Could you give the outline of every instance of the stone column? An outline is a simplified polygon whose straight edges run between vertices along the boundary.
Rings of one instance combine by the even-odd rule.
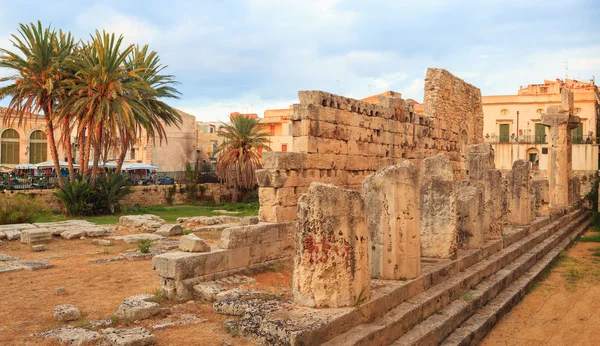
[[[393,280],[404,279],[412,279],[421,275],[420,248],[420,214],[419,191],[419,169],[408,160],[396,165],[387,167],[366,178],[363,184],[363,194],[365,198],[367,219],[369,234],[371,273],[372,278]]]
[[[312,307],[340,307],[357,305],[370,297],[370,275],[368,253],[368,233],[365,212],[365,204],[360,192],[340,188],[333,185],[318,183],[311,183],[307,194],[303,194],[298,201],[298,214],[295,238],[295,257],[292,292],[294,300],[297,304]]]
[[[572,173],[572,145],[571,130],[575,128],[579,125],[580,121],[579,117],[573,115],[573,93],[564,87],[561,93],[561,106],[551,106],[547,108],[547,113],[541,116],[542,123],[548,128],[548,175],[550,198],[549,202],[551,208],[566,208],[569,204],[569,199],[570,181]]]
[[[458,248],[471,249],[481,248],[484,242],[483,225],[484,207],[482,190],[473,184],[464,181],[456,184],[457,195],[458,239]]]
[[[452,167],[448,158],[443,153],[432,157],[424,159],[421,173],[420,198],[421,211],[420,215],[421,255],[425,257],[446,258],[455,258],[457,251],[457,229],[456,196]]]
[[[529,175],[530,171],[530,162],[526,160],[518,160],[513,163],[512,171],[508,173],[507,180],[508,224],[519,225],[528,225],[534,220],[535,215],[532,209],[530,194],[530,179]]]
[[[466,168],[469,181],[477,186],[481,189],[483,194],[484,212],[481,220],[484,239],[500,239],[503,231],[502,212],[502,175],[500,171],[495,168],[495,157],[493,147],[488,143],[482,143],[469,147],[466,151]]]

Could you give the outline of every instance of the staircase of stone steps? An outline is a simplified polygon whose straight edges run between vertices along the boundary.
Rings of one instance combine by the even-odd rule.
[[[463,256],[463,263],[456,261],[424,259],[423,264],[424,272],[432,273],[432,281],[436,281],[433,277],[444,277],[428,289],[403,301],[394,302],[396,306],[388,306],[385,312],[364,323],[353,326],[324,344],[327,345],[436,345],[442,342],[448,345],[476,345],[493,325],[496,319],[511,308],[531,283],[562,249],[589,225],[589,213],[577,209],[561,217],[549,218],[541,218],[528,228],[507,229],[499,250],[489,249],[484,259],[467,261],[470,256]],[[453,273],[457,266],[462,270]]]

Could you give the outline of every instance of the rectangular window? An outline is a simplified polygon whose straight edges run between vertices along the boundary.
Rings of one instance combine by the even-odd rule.
[[[509,128],[510,125],[508,124],[500,124],[499,127],[499,134],[500,132],[499,141],[501,143],[507,143],[510,141]]]
[[[287,144],[282,144],[281,149],[282,152],[287,152]]]
[[[32,164],[40,163],[46,161],[47,155],[47,147],[46,143],[36,143],[32,142],[30,144],[29,163]]]
[[[542,124],[535,123],[535,134],[534,143],[537,144],[545,144],[545,126]]]
[[[136,156],[135,149],[131,149],[130,154],[130,160],[135,160]]]
[[[19,164],[19,142],[2,141],[1,146],[0,154],[2,159],[0,160],[2,164]]]
[[[576,128],[572,130],[572,143],[575,144],[579,144],[583,143],[583,124],[578,124],[580,125]]]
[[[275,125],[270,125],[270,134],[271,136],[275,136]]]

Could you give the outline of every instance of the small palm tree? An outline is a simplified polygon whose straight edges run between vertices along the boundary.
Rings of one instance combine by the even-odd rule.
[[[64,66],[74,49],[74,38],[69,34],[58,33],[50,27],[44,28],[39,20],[37,24],[32,23],[28,25],[20,24],[19,35],[12,35],[11,42],[18,52],[13,52],[0,48],[0,67],[6,68],[15,72],[12,76],[0,78],[0,82],[11,81],[15,83],[0,88],[0,98],[11,97],[4,115],[4,123],[11,123],[17,120],[19,127],[25,119],[41,111],[43,113],[46,124],[46,132],[50,146],[51,154],[58,178],[58,185],[62,186],[56,142],[54,136],[54,128],[56,119],[57,107],[60,95],[60,86],[64,79]]]
[[[239,114],[231,117],[231,123],[222,125],[219,130],[219,135],[223,138],[223,142],[217,149],[218,157],[216,171],[221,181],[230,187],[234,188],[232,199],[233,204],[237,202],[240,190],[247,190],[256,186],[257,180],[255,173],[256,169],[260,166],[260,151],[263,150],[269,151],[269,133],[264,131],[263,127],[259,123],[259,119],[249,117],[245,115]]]

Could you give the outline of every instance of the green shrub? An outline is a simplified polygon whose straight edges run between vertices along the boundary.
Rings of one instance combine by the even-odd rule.
[[[64,207],[65,213],[66,215],[77,216],[87,216],[93,214],[93,208],[94,192],[90,183],[86,181],[74,180],[73,182],[69,181],[64,181],[62,189],[57,189],[54,193],[56,197],[60,200]]]
[[[245,195],[242,202],[245,203],[256,203],[259,201],[259,197],[258,192],[256,189],[255,191],[251,191],[245,194]]]
[[[185,176],[187,184],[185,188],[185,192],[187,196],[186,198],[187,202],[193,205],[197,204],[198,198],[198,183],[197,185],[198,177],[198,173],[196,169],[192,169],[191,165],[188,161],[185,168]]]
[[[131,188],[126,185],[126,178],[123,174],[110,173],[96,177],[96,186],[92,186],[88,181],[74,180],[73,182],[65,181],[62,189],[55,190],[55,195],[62,203],[65,209],[65,214],[72,216],[84,216],[108,214],[112,214],[120,212],[122,207],[121,201],[127,194],[131,193]]]
[[[138,243],[138,250],[142,253],[149,253],[153,241],[150,239],[140,239]]]
[[[131,187],[127,185],[127,178],[122,174],[109,172],[108,174],[98,177],[95,188],[95,196],[96,198],[94,214],[114,214],[120,212],[122,207],[121,202],[126,196],[132,192]]]
[[[47,209],[43,201],[39,199],[18,193],[19,194],[12,195],[2,194],[0,197],[0,224],[33,223],[43,214],[47,211]]]
[[[586,195],[584,199],[588,200],[590,204],[593,211],[598,211],[598,190],[600,182],[600,178],[597,173],[592,179],[593,179],[591,188],[590,192]],[[599,223],[594,223],[594,217],[592,220],[592,225],[595,225],[593,224],[599,225],[600,223],[600,218],[596,218],[596,222],[599,222]]]
[[[174,196],[176,192],[177,194],[177,188],[175,184],[172,185],[172,186],[168,188],[166,197],[166,201],[168,205],[173,205],[174,201]]]

